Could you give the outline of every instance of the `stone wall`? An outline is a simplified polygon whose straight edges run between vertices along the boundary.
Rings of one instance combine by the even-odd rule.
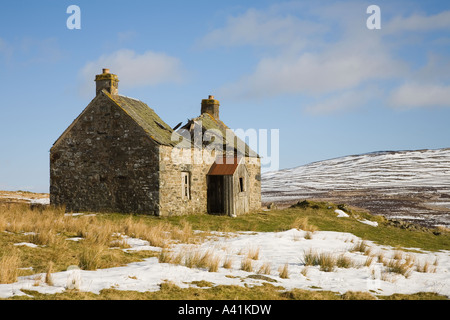
[[[249,210],[250,212],[262,209],[261,208],[261,165],[260,158],[253,158],[245,157],[245,164],[248,172],[249,178],[249,189],[248,193],[249,201]]]
[[[215,154],[209,154],[209,152],[200,153],[200,149],[176,149],[165,146],[160,146],[160,214],[164,216],[203,213],[207,213],[207,174],[216,158]],[[245,158],[245,164],[248,174],[248,181],[246,181],[246,192],[239,196],[244,196],[248,197],[248,201],[242,202],[248,205],[248,211],[253,211],[261,209],[261,197],[260,160],[256,158]],[[182,172],[189,172],[189,177],[190,195],[189,199],[184,199],[182,192]],[[238,191],[238,180],[233,181],[233,189]],[[184,150],[184,154],[180,151]]]
[[[51,150],[50,169],[50,200],[53,205],[65,205],[68,211],[129,212],[151,214],[159,214],[159,148],[129,116],[119,107],[103,94],[99,94],[58,140]]]
[[[191,149],[175,149],[171,147],[160,146],[160,214],[164,216],[177,215],[181,215],[197,213],[206,213],[207,209],[207,196],[206,175],[209,170],[210,164],[201,163],[201,159],[197,158],[198,154]],[[187,172],[189,177],[189,184],[190,190],[188,199],[184,198],[182,192],[182,172]],[[182,154],[177,152],[184,150]]]

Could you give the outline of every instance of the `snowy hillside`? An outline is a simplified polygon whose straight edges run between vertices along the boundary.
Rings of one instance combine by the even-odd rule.
[[[288,202],[303,198],[319,197],[324,198],[340,198],[346,201],[349,200],[376,213],[384,213],[388,209],[394,214],[399,214],[403,216],[407,214],[435,214],[439,213],[441,222],[449,219],[450,209],[450,149],[406,151],[388,151],[349,156],[317,162],[295,168],[262,174],[262,190],[264,202]],[[377,206],[374,201],[378,202]]]

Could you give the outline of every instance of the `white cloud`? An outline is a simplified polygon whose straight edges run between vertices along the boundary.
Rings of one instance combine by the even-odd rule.
[[[157,85],[163,83],[177,83],[183,80],[183,72],[179,58],[169,56],[163,53],[159,53],[148,51],[142,54],[138,54],[132,50],[122,49],[107,55],[103,55],[95,61],[89,62],[82,68],[80,72],[81,84],[80,91],[83,96],[92,96],[92,82],[95,75],[101,73],[102,68],[109,68],[111,72],[119,76],[120,83],[120,87],[124,88],[128,88]]]
[[[305,108],[305,112],[316,115],[320,115],[352,110],[362,106],[373,96],[373,93],[366,90],[353,90],[349,91],[345,91],[335,94],[328,98],[320,101],[314,104],[310,105]]]
[[[421,31],[426,32],[436,30],[448,30],[450,27],[450,11],[444,11],[437,14],[428,16],[421,15],[415,14],[408,17],[400,17],[398,16],[387,22],[383,28],[384,32],[389,33],[412,32],[410,31],[419,32]]]
[[[429,84],[407,83],[392,91],[389,102],[393,108],[406,109],[422,107],[450,107],[450,85]]]
[[[327,27],[322,24],[300,19],[292,15],[276,13],[272,11],[268,12],[261,11],[254,9],[250,9],[243,14],[235,17],[229,17],[225,27],[213,30],[201,39],[200,45],[204,47],[209,46],[237,46],[244,45],[267,46],[292,45],[294,41],[298,45],[299,42],[306,42],[306,37],[327,31]]]
[[[222,88],[222,93],[231,96],[249,98],[260,98],[284,94],[300,94],[315,95],[333,92],[337,90],[346,90],[357,87],[367,81],[402,76],[406,71],[404,64],[392,58],[383,45],[377,40],[352,38],[336,44],[330,44],[327,49],[317,53],[299,53],[295,55],[288,55],[281,54],[275,57],[261,59],[252,74],[243,77],[235,83],[227,85]]]
[[[390,96],[379,96],[378,98],[397,108],[424,107],[433,105],[444,106],[449,104],[448,94],[449,68],[446,57],[435,55],[429,47],[427,64],[420,67],[414,67],[410,60],[398,56],[406,32],[413,36],[418,32],[445,31],[450,30],[450,10],[432,15],[417,14],[404,17],[397,15],[390,19],[382,22],[382,31],[369,31],[365,24],[367,4],[358,2],[344,3],[338,2],[324,8],[312,6],[298,10],[287,10],[284,6],[270,7],[265,10],[250,9],[243,14],[228,18],[224,26],[209,33],[202,39],[204,45],[217,46],[264,46],[272,48],[261,53],[252,72],[241,76],[231,83],[225,84],[218,90],[220,95],[236,99],[261,99],[285,94],[308,96],[317,102],[303,109],[308,113],[321,114],[353,109],[363,105],[375,97],[363,88],[390,86],[393,81],[403,81],[409,80],[407,84],[395,89]],[[411,57],[419,57],[424,52],[420,47],[418,52],[412,53]],[[377,92],[381,95],[389,91]]]

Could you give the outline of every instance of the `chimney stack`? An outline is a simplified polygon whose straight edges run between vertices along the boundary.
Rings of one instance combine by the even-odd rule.
[[[208,99],[202,99],[201,108],[201,114],[206,113],[210,114],[212,117],[218,120],[219,118],[219,101],[215,99],[213,95],[209,95]]]
[[[97,95],[104,89],[109,93],[112,95],[117,95],[118,93],[118,84],[119,80],[117,75],[110,73],[110,69],[104,68],[102,70],[102,74],[96,75],[95,79],[96,85],[96,95]]]

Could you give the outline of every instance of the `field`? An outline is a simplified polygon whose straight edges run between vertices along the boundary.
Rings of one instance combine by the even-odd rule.
[[[273,300],[322,299],[448,299],[450,292],[448,273],[450,269],[450,234],[446,228],[416,228],[394,225],[381,216],[373,216],[357,208],[325,202],[304,201],[290,208],[266,210],[234,218],[223,216],[197,215],[161,218],[151,216],[95,213],[66,213],[64,209],[39,204],[13,201],[10,199],[0,204],[0,299],[178,299],[191,300],[232,299],[269,299]]]

